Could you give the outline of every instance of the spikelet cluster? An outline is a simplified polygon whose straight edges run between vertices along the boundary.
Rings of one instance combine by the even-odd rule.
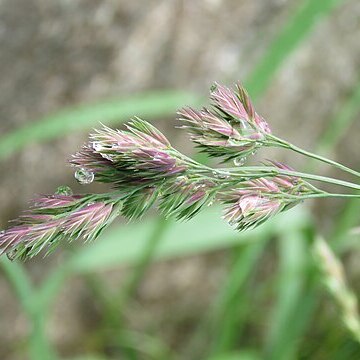
[[[301,178],[281,175],[281,170],[292,171],[288,166],[274,162],[267,164],[278,171],[265,176],[247,174],[247,181],[240,181],[229,172],[209,168],[187,157],[172,147],[168,139],[157,129],[146,121],[136,118],[127,124],[125,129],[117,130],[104,126],[94,131],[80,151],[72,156],[70,162],[76,171],[75,177],[82,184],[89,184],[94,181],[111,184],[112,190],[106,194],[73,195],[65,192],[41,197],[34,201],[30,209],[18,218],[10,228],[0,234],[0,250],[13,258],[31,258],[42,250],[50,251],[64,239],[69,241],[80,238],[93,241],[119,214],[129,219],[139,218],[154,205],[167,217],[173,216],[180,220],[190,219],[205,207],[216,201],[223,205],[225,219],[239,231],[257,226],[278,213],[296,205],[300,200],[302,195],[316,193],[316,189]],[[256,112],[246,91],[239,85],[233,90],[217,84],[212,89],[210,97],[211,107],[202,109],[184,108],[178,112],[182,126],[190,132],[192,140],[208,155],[227,161],[248,156],[258,148],[266,145],[271,132],[267,122]]]

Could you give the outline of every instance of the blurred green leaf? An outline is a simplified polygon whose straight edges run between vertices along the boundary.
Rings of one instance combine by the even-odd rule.
[[[240,351],[228,353],[226,353],[213,357],[209,358],[208,360],[258,360],[262,359],[260,355],[260,354],[253,350],[244,350]]]
[[[33,312],[32,301],[34,294],[33,290],[32,285],[29,278],[22,265],[16,262],[12,262],[5,257],[1,257],[0,261],[0,265],[5,273],[9,282],[12,286],[15,293],[22,306],[23,310],[27,313],[28,316],[31,316]]]
[[[109,360],[109,358],[99,355],[82,355],[84,356],[79,356],[70,358],[66,358],[66,360]]]
[[[225,283],[220,291],[218,302],[211,313],[213,320],[212,326],[213,330],[211,349],[211,354],[220,354],[230,350],[240,341],[245,320],[251,312],[251,306],[252,302],[250,298],[251,295],[246,292],[246,286],[248,283],[250,275],[258,262],[268,241],[272,234],[264,232],[261,238],[258,238],[255,243],[240,249],[236,249],[239,253]]]
[[[341,140],[348,130],[352,123],[355,117],[360,110],[360,83],[358,83],[351,95],[347,98],[340,110],[329,123],[326,130],[319,139],[318,148],[317,146],[319,152],[329,152],[339,140]]]
[[[277,277],[278,280],[277,299],[273,309],[272,315],[269,321],[270,327],[267,333],[268,338],[266,359],[279,360],[283,360],[296,359],[297,340],[300,334],[303,329],[298,320],[295,324],[294,319],[299,312],[303,310],[302,305],[304,297],[304,287],[308,272],[307,265],[309,253],[307,246],[307,240],[303,233],[299,231],[289,231],[279,238],[279,254],[280,262]]]
[[[164,238],[155,252],[155,259],[166,259],[186,256],[226,248],[239,244],[254,241],[264,234],[281,233],[289,228],[299,228],[306,224],[308,217],[303,208],[299,207],[283,214],[254,230],[241,233],[236,232],[222,220],[218,208],[214,207],[198,215],[195,220],[183,223],[174,223],[165,230]],[[74,272],[85,272],[106,269],[119,265],[132,263],[138,259],[146,241],[146,234],[151,234],[156,226],[156,219],[143,219],[140,223],[126,225],[119,227],[110,230],[98,241],[80,249],[71,261],[71,266]],[[282,224],[285,220],[288,225],[285,229]]]
[[[136,115],[140,117],[157,117],[166,115],[175,112],[177,108],[186,104],[198,104],[200,99],[188,93],[175,91],[161,91],[155,92],[132,95],[126,98],[77,107],[62,111],[51,116],[49,116],[30,124],[19,128],[11,132],[0,137],[0,159],[4,159],[13,153],[32,143],[60,137],[70,132],[86,129],[89,129],[94,126],[98,126],[100,122],[107,124],[121,121],[125,121]]]
[[[44,323],[46,314],[42,312],[43,308],[38,306],[37,301],[37,292],[34,290],[29,278],[22,264],[15,262],[11,262],[4,257],[0,259],[0,264],[14,290],[18,300],[20,303],[24,312],[31,323],[31,328],[29,340],[29,355],[31,360],[36,360],[40,359],[47,360],[52,360],[56,359],[55,353],[45,335],[45,330]]]
[[[295,13],[286,22],[280,33],[278,34],[253,70],[250,76],[245,83],[248,90],[253,97],[258,97],[268,85],[274,75],[281,65],[289,55],[293,51],[298,47],[301,42],[312,29],[319,19],[329,14],[334,7],[342,2],[342,0],[304,0]]]

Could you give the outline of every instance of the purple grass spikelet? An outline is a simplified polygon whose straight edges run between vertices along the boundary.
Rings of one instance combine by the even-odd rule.
[[[93,240],[101,230],[104,225],[107,224],[107,220],[110,218],[113,208],[113,204],[109,203],[99,202],[95,202],[93,203],[89,203],[85,206],[78,209],[74,211],[68,216],[64,218],[61,224],[61,229],[63,234],[67,235],[72,238],[77,238],[81,237],[85,240]]]
[[[70,241],[80,238],[87,240],[92,240],[96,238],[104,228],[111,222],[114,208],[114,203],[106,201],[91,202],[93,196],[79,195],[68,196],[55,194],[53,195],[42,196],[32,201],[30,209],[22,214],[18,219],[14,221],[15,225],[0,233],[0,254],[7,253],[12,260],[17,258],[22,259],[30,258],[36,255],[45,248],[48,252],[54,249],[62,239],[66,239]]]
[[[242,183],[238,188],[226,190],[218,195],[220,201],[225,204],[224,213],[224,218],[233,226],[238,230],[245,230],[249,228],[254,228],[275,215],[294,206],[300,202],[299,198],[303,195],[314,193],[314,189],[301,179],[295,179],[289,176],[280,175],[272,178],[259,178],[250,180]],[[284,167],[286,166],[277,162],[278,166]]]
[[[83,149],[72,157],[70,161],[78,170],[83,172],[94,173],[95,180],[108,183],[113,183],[116,188],[122,190],[126,190],[130,187],[137,187],[146,183],[153,185],[157,184],[165,178],[175,176],[186,171],[187,166],[183,159],[177,151],[171,147],[170,143],[162,133],[150,124],[140,119],[134,119],[126,126],[127,130],[114,130],[105,126],[91,134],[89,144],[84,145]]]
[[[249,97],[246,91],[242,86],[238,84],[235,91],[221,85],[215,84],[212,89],[210,98],[212,102],[210,109],[204,108],[200,111],[190,108],[183,108],[178,113],[179,120],[184,124],[180,127],[187,129],[190,132],[191,140],[195,142],[202,151],[208,153],[210,156],[223,158],[226,161],[232,159],[241,159],[245,160],[247,156],[254,153],[261,146],[265,145],[266,136],[271,133],[269,126],[263,118],[256,113]],[[242,165],[243,161],[238,160],[236,166]]]

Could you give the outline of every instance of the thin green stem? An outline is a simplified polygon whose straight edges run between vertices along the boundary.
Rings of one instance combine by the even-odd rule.
[[[345,181],[323,176],[310,174],[289,170],[282,169],[275,167],[271,167],[263,166],[265,167],[257,166],[250,167],[230,168],[217,169],[217,171],[221,173],[226,174],[233,176],[245,177],[252,178],[252,172],[254,172],[258,175],[259,173],[263,173],[264,177],[271,177],[281,175],[298,177],[304,179],[323,182],[346,187],[351,189],[360,190],[360,185]]]
[[[220,175],[224,175],[224,177],[231,176],[240,176],[244,178],[272,177],[278,175],[282,175],[299,177],[303,179],[318,181],[332,184],[346,187],[357,190],[360,190],[360,185],[345,181],[323,176],[310,174],[277,168],[278,167],[264,166],[265,167],[258,166],[234,168],[219,168],[215,169],[201,164],[193,161],[194,165],[196,163],[197,168],[202,171],[211,172],[213,177],[214,172]]]
[[[311,194],[299,196],[294,195],[298,198],[301,199],[302,199],[319,198],[332,197],[351,198],[360,198],[360,194],[349,194],[333,193],[329,193],[325,192],[323,193]]]
[[[316,154],[310,152],[296,146],[286,141],[276,137],[272,135],[267,136],[272,140],[274,141],[268,144],[271,146],[277,146],[292,150],[298,153],[306,156],[323,162],[333,166],[341,170],[349,173],[355,176],[360,177],[360,172],[356,171],[341,164],[337,162]]]

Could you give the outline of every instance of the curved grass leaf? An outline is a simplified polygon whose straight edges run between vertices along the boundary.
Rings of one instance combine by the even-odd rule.
[[[97,125],[101,122],[105,124],[110,124],[122,120],[127,120],[136,115],[143,117],[152,117],[163,116],[171,113],[175,113],[176,109],[185,103],[194,104],[200,104],[200,99],[188,93],[176,91],[161,91],[134,95],[122,99],[81,106],[61,111],[61,112],[46,117],[30,124],[26,125],[0,137],[0,160],[5,158],[13,153],[34,142],[45,141],[59,137],[71,132],[90,128]]]
[[[220,218],[219,209],[215,208],[204,211],[197,216],[195,220],[184,223],[174,223],[165,230],[164,238],[156,250],[154,258],[158,260],[163,259],[177,258],[226,248],[243,243],[252,242],[264,237],[287,232],[289,228],[299,229],[309,222],[307,212],[300,207],[287,213],[282,214],[257,229],[247,233],[237,233]],[[107,269],[120,265],[133,263],[140,257],[147,239],[146,234],[151,234],[158,220],[148,218],[132,226],[128,225],[114,228],[103,235],[102,239],[81,249],[71,260],[73,272],[89,272]],[[288,227],[282,227],[285,221]]]
[[[296,12],[287,21],[280,32],[270,45],[268,49],[254,68],[251,75],[245,83],[246,87],[251,94],[253,98],[258,97],[268,85],[274,75],[281,65],[293,50],[295,50],[321,17],[328,15],[334,7],[342,2],[342,0],[321,0],[319,1],[309,0],[302,1]]]

